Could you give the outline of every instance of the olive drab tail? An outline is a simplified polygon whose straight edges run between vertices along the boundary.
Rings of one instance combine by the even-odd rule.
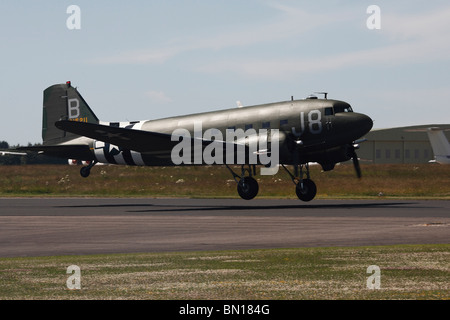
[[[58,129],[54,124],[60,120],[67,120],[80,122],[99,123],[99,120],[83,98],[79,93],[76,88],[72,87],[70,80],[64,84],[58,84],[51,86],[44,90],[43,107],[43,113],[42,136],[44,145],[54,145],[75,139],[80,136]]]

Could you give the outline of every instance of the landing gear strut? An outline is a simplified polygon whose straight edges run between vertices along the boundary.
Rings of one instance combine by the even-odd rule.
[[[257,194],[259,190],[258,182],[251,176],[256,174],[255,165],[249,166],[248,170],[242,164],[241,169],[241,175],[236,174],[227,164],[226,166],[232,174],[234,179],[237,184],[237,189],[238,193],[242,199],[249,200],[253,199]],[[245,176],[247,170],[249,175]]]
[[[294,165],[294,175],[283,165],[282,165],[286,172],[288,173],[296,187],[296,193],[298,198],[303,201],[311,201],[315,196],[317,192],[317,188],[314,182],[310,179],[309,168],[309,164]],[[302,171],[305,166],[306,172]],[[303,177],[306,176],[306,178]]]
[[[90,175],[90,171],[93,166],[97,163],[96,161],[92,161],[88,166],[85,166],[80,169],[80,175],[85,178],[86,178]]]

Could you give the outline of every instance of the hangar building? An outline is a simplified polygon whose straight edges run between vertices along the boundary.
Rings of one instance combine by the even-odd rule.
[[[431,124],[427,125],[423,125],[382,129],[373,129],[364,137],[368,140],[359,144],[360,148],[357,153],[361,163],[370,164],[368,163],[379,164],[403,164],[426,163],[434,159],[434,154],[427,134],[426,129],[430,127],[438,127],[444,129],[444,133],[448,140],[450,140],[450,124]]]

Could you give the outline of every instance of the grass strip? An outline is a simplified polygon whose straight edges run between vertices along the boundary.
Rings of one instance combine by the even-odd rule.
[[[0,166],[0,197],[20,197],[24,196],[55,197],[97,197],[177,197],[200,198],[237,198],[236,184],[229,172],[224,166],[151,167],[105,166],[94,166],[90,177],[82,178],[79,173],[80,166],[56,165],[24,165],[22,166]],[[323,172],[320,166],[311,166],[311,177],[317,185],[317,199],[340,199],[344,198],[363,199],[383,198],[450,199],[450,166],[430,164],[420,165],[362,165],[363,179],[357,179],[352,165],[338,165],[333,171]],[[283,169],[273,176],[256,176],[260,186],[257,198],[285,198],[296,199],[294,185]],[[241,170],[237,165],[236,170]]]
[[[186,252],[162,253],[149,253],[19,258],[0,258],[0,299],[34,299],[57,300],[86,299],[131,299],[176,300],[216,299],[220,300],[247,299],[265,300],[338,299],[424,299],[438,300],[450,298],[450,245],[409,245],[357,247],[312,248]],[[67,281],[73,274],[67,274],[67,268],[73,264],[80,268],[80,289],[68,290]],[[366,271],[373,264],[380,268],[380,289],[368,289],[367,280],[377,274]]]

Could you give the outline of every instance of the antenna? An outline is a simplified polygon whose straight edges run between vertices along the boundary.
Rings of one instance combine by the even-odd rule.
[[[327,98],[328,93],[326,92],[315,92],[313,93],[320,94],[324,95],[324,99],[328,99]]]

